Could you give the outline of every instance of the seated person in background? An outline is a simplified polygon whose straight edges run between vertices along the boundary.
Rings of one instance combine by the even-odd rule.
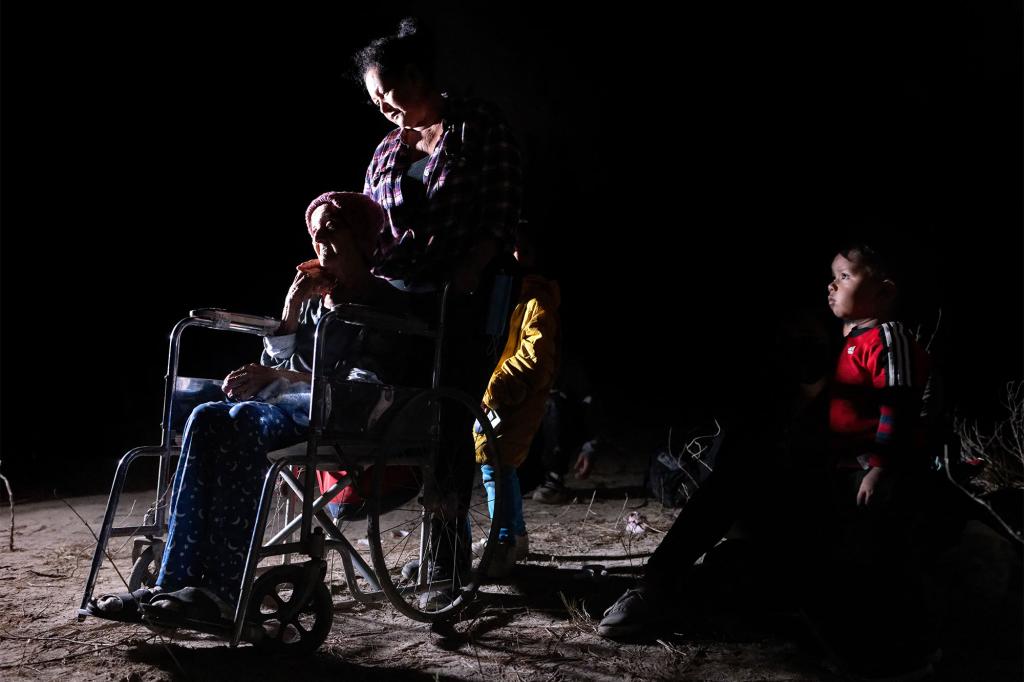
[[[580,479],[587,478],[599,456],[609,449],[608,440],[602,433],[606,427],[602,422],[601,405],[592,388],[582,362],[578,356],[564,351],[564,346],[558,376],[548,396],[542,425],[531,447],[531,455],[539,459],[543,477],[531,495],[534,501],[546,504],[560,504],[570,501],[573,497],[564,480],[572,462],[575,475]]]
[[[267,452],[302,441],[307,432],[314,336],[317,322],[339,300],[378,304],[368,280],[376,235],[384,222],[384,213],[374,201],[360,193],[333,192],[317,198],[306,212],[306,224],[317,259],[300,265],[286,296],[281,325],[274,336],[266,337],[261,364],[250,364],[229,373],[222,384],[226,400],[196,406],[186,425],[170,500],[168,537],[155,586],[128,594],[99,595],[89,604],[91,615],[128,622],[141,622],[143,607],[147,619],[163,623],[184,618],[214,621],[233,617],[264,478],[269,468]],[[395,358],[404,357],[394,335],[366,333],[339,323],[328,333],[324,359],[332,377],[386,382],[395,371]]]

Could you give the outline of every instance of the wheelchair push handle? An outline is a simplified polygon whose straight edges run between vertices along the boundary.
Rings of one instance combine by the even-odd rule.
[[[273,317],[252,315],[232,312],[218,308],[201,308],[190,311],[190,319],[208,321],[210,327],[216,329],[236,331],[264,336],[273,335],[280,326],[280,320]]]

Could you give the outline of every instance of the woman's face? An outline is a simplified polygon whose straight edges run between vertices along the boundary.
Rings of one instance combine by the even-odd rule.
[[[407,68],[404,77],[394,77],[382,78],[377,67],[372,67],[364,74],[364,81],[371,103],[390,121],[400,128],[412,128],[428,124],[429,103],[428,90],[424,82],[414,68]]]
[[[344,281],[367,270],[367,266],[357,244],[353,230],[340,213],[325,204],[317,207],[311,216],[312,236],[313,246],[321,267],[340,280]]]

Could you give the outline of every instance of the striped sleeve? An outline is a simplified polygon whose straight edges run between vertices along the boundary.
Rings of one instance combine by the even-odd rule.
[[[879,335],[882,346],[880,355],[876,360],[875,374],[876,378],[875,385],[880,388],[907,387],[918,385],[919,379],[914,376],[914,356],[912,346],[915,342],[910,338],[902,324],[898,322],[886,322],[881,325]]]
[[[919,357],[922,352],[916,341],[899,322],[887,322],[880,325],[878,346],[871,355],[873,360],[872,374],[875,388],[879,390],[879,419],[875,437],[877,452],[869,458],[869,466],[886,466],[894,453],[906,448],[920,409],[920,394],[927,377],[926,363]]]

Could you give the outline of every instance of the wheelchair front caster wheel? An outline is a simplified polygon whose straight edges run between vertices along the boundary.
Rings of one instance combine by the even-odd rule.
[[[131,573],[128,580],[128,591],[133,592],[143,587],[151,587],[155,586],[160,564],[160,557],[157,556],[153,546],[144,549],[134,563]]]
[[[255,643],[256,647],[277,653],[304,654],[313,652],[324,642],[331,629],[333,617],[333,604],[329,590],[323,582],[317,579],[305,602],[296,610],[292,601],[304,592],[309,572],[303,565],[277,565],[258,578],[253,587],[247,620],[262,629],[262,635]]]

